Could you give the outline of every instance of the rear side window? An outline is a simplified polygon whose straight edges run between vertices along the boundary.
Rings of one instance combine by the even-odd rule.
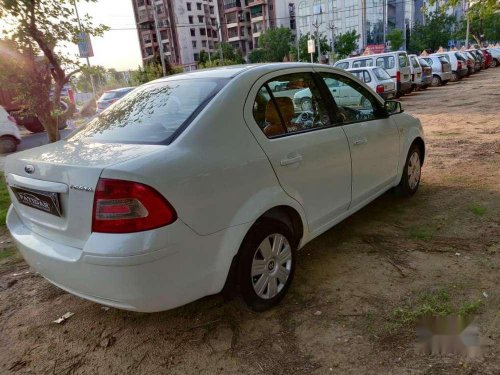
[[[371,59],[365,59],[361,60],[353,61],[352,66],[354,68],[364,67],[368,67],[373,65],[373,63]]]
[[[184,79],[148,84],[140,87],[110,107],[89,123],[80,131],[74,134],[70,139],[77,140],[88,138],[99,141],[108,142],[148,144],[169,143],[178,129],[189,122],[192,115],[196,113],[227,83],[227,79]]]
[[[347,62],[344,62],[340,63],[334,66],[340,69],[347,69],[349,67],[349,63]]]
[[[405,67],[409,66],[409,63],[408,58],[406,54],[398,54],[399,66],[400,67]]]
[[[386,80],[391,79],[390,75],[384,70],[380,68],[377,68],[373,70],[373,71],[376,77],[380,80]]]
[[[395,61],[394,56],[385,56],[377,58],[376,62],[376,66],[385,69],[393,69],[395,66]]]

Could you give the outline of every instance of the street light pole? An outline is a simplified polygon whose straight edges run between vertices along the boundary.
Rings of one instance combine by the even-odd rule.
[[[163,44],[161,38],[161,34],[159,30],[159,23],[157,13],[156,3],[157,2],[153,1],[153,14],[155,26],[156,35],[157,39],[158,47],[160,54],[162,69],[163,76],[167,76],[166,67],[163,48]]]
[[[92,89],[94,99],[96,96],[96,89],[93,76],[90,70],[91,67],[89,58],[90,57],[86,56],[87,67],[89,68],[89,72]],[[76,0],[73,1],[73,2],[77,19],[78,25],[79,25],[80,35],[82,35],[82,27],[81,22],[78,11]]]

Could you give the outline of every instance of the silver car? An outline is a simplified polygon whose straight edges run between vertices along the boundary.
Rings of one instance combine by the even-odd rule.
[[[396,96],[396,92],[395,83],[387,72],[383,69],[379,67],[365,67],[363,68],[357,68],[347,69],[347,71],[354,75],[363,82],[369,86],[384,99],[391,99]]]
[[[99,98],[96,103],[97,113],[99,113],[124,96],[136,87],[124,87],[126,88],[121,88],[107,91],[102,94]]]
[[[451,65],[448,61],[444,56],[422,56],[422,58],[432,67],[432,71],[433,77],[431,82],[431,86],[439,86],[447,84],[452,78],[452,72]]]

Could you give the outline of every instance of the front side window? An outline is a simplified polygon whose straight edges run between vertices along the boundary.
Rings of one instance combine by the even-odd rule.
[[[322,97],[319,89],[314,82],[313,76],[309,73],[295,73],[277,77],[269,81],[261,87],[256,97],[253,107],[253,115],[255,120],[265,135],[269,138],[316,128],[320,128],[330,126],[330,119],[326,107],[325,101]]]
[[[228,81],[224,79],[185,79],[154,83],[141,86],[110,107],[68,139],[74,140],[91,139],[96,141],[122,143],[149,144],[157,144],[168,143],[174,136],[177,130],[187,122],[193,114],[201,109]]]
[[[373,95],[362,86],[356,82],[344,76],[328,73],[321,73],[325,83],[332,95],[338,108],[340,120],[344,123],[372,120],[376,117],[377,102]]]
[[[352,66],[354,67],[352,68],[365,67],[372,66],[373,64],[372,60],[370,59],[364,59],[362,60],[358,60],[353,62]]]
[[[371,78],[369,73],[365,70],[358,70],[356,71],[350,71],[350,73],[357,77],[360,80],[366,83],[367,83],[371,82]]]
[[[376,62],[376,66],[385,69],[393,69],[395,66],[395,61],[394,56],[390,55],[392,56],[385,56],[377,58]]]

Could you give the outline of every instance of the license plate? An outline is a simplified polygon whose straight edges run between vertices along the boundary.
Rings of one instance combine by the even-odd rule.
[[[21,188],[10,186],[19,203],[27,206],[59,217],[62,215],[59,197],[58,193],[48,192]]]

